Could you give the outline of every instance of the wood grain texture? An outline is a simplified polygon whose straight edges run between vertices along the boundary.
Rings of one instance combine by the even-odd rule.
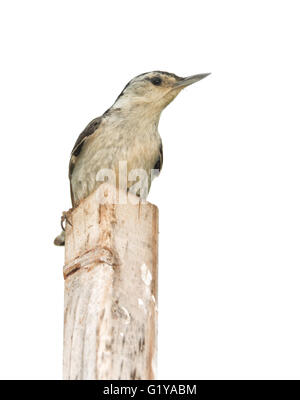
[[[155,379],[155,374],[157,339],[157,266],[158,208],[150,203],[140,204],[100,204],[103,200],[103,196],[112,195],[113,188],[103,185],[81,203],[70,215],[72,226],[67,225],[66,236],[64,273],[65,281],[64,330],[64,349],[63,372],[64,379]],[[129,195],[132,202],[137,199]]]

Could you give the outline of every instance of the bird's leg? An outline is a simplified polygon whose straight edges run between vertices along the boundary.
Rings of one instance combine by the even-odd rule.
[[[61,227],[64,232],[65,230],[64,222],[66,221],[66,223],[67,223],[71,226],[73,226],[69,219],[69,217],[71,213],[72,209],[67,210],[69,211],[65,211],[62,213],[61,220]]]

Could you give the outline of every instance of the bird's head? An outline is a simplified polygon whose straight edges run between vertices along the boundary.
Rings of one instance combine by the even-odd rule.
[[[117,99],[114,105],[115,108],[127,109],[131,111],[137,110],[139,113],[143,110],[147,113],[159,114],[178,94],[182,89],[204,78],[209,75],[209,73],[199,74],[183,78],[171,73],[159,71],[154,71],[139,75],[131,80],[125,87]]]

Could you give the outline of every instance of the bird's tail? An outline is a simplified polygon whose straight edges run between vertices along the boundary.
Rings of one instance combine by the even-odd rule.
[[[64,246],[65,244],[65,233],[63,230],[60,234],[60,235],[57,236],[54,241],[54,245],[59,246]]]

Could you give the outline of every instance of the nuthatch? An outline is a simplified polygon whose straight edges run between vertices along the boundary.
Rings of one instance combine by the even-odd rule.
[[[162,110],[174,99],[183,88],[204,78],[210,74],[199,74],[184,78],[179,77],[171,73],[159,71],[154,71],[139,75],[131,80],[125,87],[112,106],[101,116],[91,121],[79,136],[72,150],[69,166],[69,172],[72,206],[75,207],[102,183],[97,177],[100,170],[113,170],[118,175],[119,162],[126,161],[128,170],[145,170],[149,179],[147,188],[149,192],[151,181],[151,170],[161,170],[163,161],[163,154],[161,138],[158,132],[158,124]],[[64,245],[64,232],[53,241],[57,245]],[[127,182],[127,191],[133,183]]]

